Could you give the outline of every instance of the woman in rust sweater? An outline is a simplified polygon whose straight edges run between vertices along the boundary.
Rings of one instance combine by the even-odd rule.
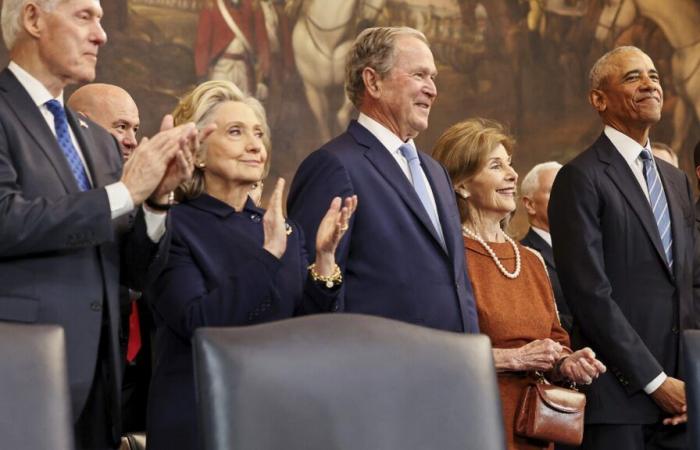
[[[516,190],[517,174],[511,166],[510,155],[514,141],[504,131],[500,124],[482,119],[470,119],[452,126],[439,138],[432,155],[447,168],[454,185],[461,216],[468,267],[477,305],[481,332],[486,334],[491,338],[503,410],[505,431],[509,449],[541,449],[551,447],[551,443],[533,440],[516,435],[514,429],[516,410],[526,387],[532,379],[533,372],[544,372],[551,381],[571,380],[577,383],[588,384],[606,369],[588,347],[572,353],[569,347],[569,337],[560,324],[549,280],[543,261],[538,253],[517,243],[503,231],[503,224],[516,208]]]

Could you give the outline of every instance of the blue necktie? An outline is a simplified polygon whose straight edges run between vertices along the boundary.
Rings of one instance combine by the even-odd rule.
[[[59,101],[52,99],[45,103],[47,109],[51,112],[54,117],[54,124],[58,143],[63,153],[66,158],[80,190],[85,191],[91,188],[89,180],[83,164],[72,141],[70,136],[66,114],[64,109]]]
[[[441,227],[436,211],[431,202],[429,193],[420,163],[416,149],[409,144],[402,144],[398,149],[407,160],[409,167],[414,188],[438,235],[443,246],[445,245]]]
[[[659,232],[669,268],[673,268],[671,221],[666,198],[661,181],[656,170],[651,153],[647,149],[643,149],[640,154],[644,167],[644,173],[649,193],[649,199]]]

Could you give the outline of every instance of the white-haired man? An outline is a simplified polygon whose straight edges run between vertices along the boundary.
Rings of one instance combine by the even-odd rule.
[[[561,323],[564,328],[570,332],[572,324],[572,317],[561,288],[558,278],[553,256],[551,236],[549,232],[549,223],[547,211],[551,189],[555,178],[562,165],[555,160],[535,165],[522,180],[520,191],[521,200],[525,209],[530,226],[528,232],[521,241],[522,244],[538,251],[544,259],[551,283]]]
[[[65,329],[69,380],[77,448],[116,448],[119,435],[119,388],[121,381],[118,336],[120,281],[137,289],[147,283],[155,256],[167,243],[166,215],[168,192],[192,174],[191,150],[197,143],[197,132],[191,124],[175,128],[163,121],[165,130],[143,145],[123,167],[117,143],[106,131],[88,119],[81,119],[63,105],[63,90],[68,84],[93,80],[97,56],[107,37],[101,26],[102,9],[98,0],[4,0],[1,14],[3,38],[10,51],[10,64],[0,75],[0,321],[59,324]]]

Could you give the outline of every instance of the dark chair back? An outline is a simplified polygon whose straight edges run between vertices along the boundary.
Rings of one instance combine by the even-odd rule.
[[[15,450],[33,450],[37,449],[74,450],[74,441],[69,389],[67,375],[64,333],[62,327],[50,325],[32,325],[0,322],[0,447]]]
[[[201,435],[207,450],[358,450],[422,450],[431,448],[445,450],[505,450],[500,403],[490,345],[488,337],[444,332],[377,317],[348,314],[329,314],[304,317],[249,327],[199,329],[195,336],[195,365]]]
[[[686,388],[686,393],[688,412],[688,427],[690,444],[689,448],[694,449],[700,449],[700,330],[685,330],[683,333],[683,359]]]

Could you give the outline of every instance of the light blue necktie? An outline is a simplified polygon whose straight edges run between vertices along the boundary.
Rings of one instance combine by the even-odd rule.
[[[649,150],[643,149],[640,154],[644,167],[644,173],[649,193],[649,199],[661,239],[669,268],[673,268],[672,240],[671,223],[667,201],[660,178],[654,165],[653,159]]]
[[[403,144],[398,148],[402,154],[407,160],[412,180],[413,186],[437,233],[443,246],[445,245],[444,238],[437,213],[430,200],[430,196],[426,182],[420,163],[416,149],[409,144]]]
[[[45,103],[47,109],[51,112],[54,117],[54,124],[58,143],[69,164],[71,170],[77,182],[78,186],[81,191],[85,191],[91,189],[90,183],[84,166],[74,146],[69,132],[66,114],[64,109],[59,101],[52,99]]]

